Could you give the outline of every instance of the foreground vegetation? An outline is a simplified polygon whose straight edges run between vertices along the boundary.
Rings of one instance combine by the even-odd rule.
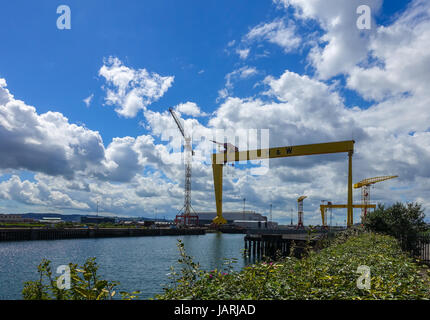
[[[161,295],[157,295],[156,299],[270,299],[426,299],[430,298],[428,283],[421,267],[414,263],[413,259],[403,253],[396,239],[390,236],[366,232],[361,229],[354,229],[342,234],[328,247],[318,252],[310,252],[307,257],[300,259],[288,257],[275,262],[264,262],[246,267],[241,272],[231,272],[231,265],[227,265],[225,270],[204,271],[186,255],[182,243],[180,243],[182,270],[178,273],[172,272],[172,285]],[[361,276],[357,272],[357,268],[362,265],[370,267],[371,273],[371,286],[369,290],[357,288],[357,279]]]
[[[134,299],[139,295],[139,291],[130,292],[121,291],[117,295],[117,288],[120,283],[115,281],[109,281],[101,279],[97,273],[98,266],[94,258],[89,258],[82,267],[75,264],[69,264],[70,272],[70,289],[60,288],[57,283],[59,277],[53,277],[51,265],[50,261],[44,259],[38,267],[39,280],[33,281],[29,281],[24,284],[24,288],[22,293],[24,300],[110,300],[119,296],[123,300],[130,300]]]
[[[262,262],[246,267],[240,272],[233,272],[233,261],[227,261],[223,270],[204,271],[185,252],[183,243],[179,242],[181,271],[177,272],[172,268],[170,275],[172,282],[170,286],[164,289],[164,294],[156,295],[154,299],[168,300],[175,299],[221,299],[225,300],[240,299],[408,299],[430,299],[428,279],[430,272],[417,265],[414,260],[402,251],[397,240],[390,236],[367,232],[362,228],[356,228],[341,233],[325,248],[318,252],[307,250],[308,256],[298,260],[292,256],[280,259],[275,262]],[[117,292],[118,282],[103,281],[97,274],[98,268],[94,257],[81,266],[69,264],[71,272],[71,289],[58,289],[57,278],[53,277],[50,262],[45,259],[38,267],[39,277],[37,281],[26,282],[23,291],[23,298],[33,300],[57,299],[62,300],[103,300],[116,298],[125,299],[138,299],[139,292]],[[371,286],[369,290],[357,288],[358,273],[357,268],[362,265],[370,267],[371,275]]]
[[[160,300],[183,299],[219,299],[228,300],[251,299],[378,299],[430,299],[430,274],[429,269],[416,263],[409,253],[414,253],[420,234],[427,232],[422,207],[417,204],[405,205],[398,203],[388,208],[381,206],[367,216],[363,227],[355,227],[339,233],[335,237],[322,243],[323,249],[316,252],[307,247],[303,259],[294,258],[294,247],[289,257],[279,258],[274,261],[267,261],[248,266],[238,272],[233,271],[234,260],[226,260],[224,270],[205,271],[186,254],[183,242],[178,242],[181,268],[178,272],[172,268],[170,274],[171,284],[164,289],[164,293],[153,297]],[[23,291],[24,299],[100,300],[117,298],[126,299],[136,299],[140,292],[116,292],[120,282],[111,282],[101,279],[97,274],[98,268],[94,257],[81,266],[69,264],[71,276],[71,289],[61,289],[57,288],[57,278],[53,278],[49,260],[45,260],[38,266],[39,280],[26,282]],[[366,289],[358,286],[360,274],[356,270],[361,266],[370,267],[370,288]]]

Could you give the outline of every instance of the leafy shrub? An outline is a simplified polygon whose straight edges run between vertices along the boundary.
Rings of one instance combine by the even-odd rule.
[[[377,232],[381,232],[395,237],[400,240],[404,250],[416,252],[417,248],[417,242],[419,235],[427,229],[424,219],[425,215],[420,204],[416,204],[410,203],[405,206],[403,203],[397,203],[386,209],[383,205],[379,205],[377,209],[373,212],[368,213],[364,222],[366,229]]]
[[[356,229],[336,238],[332,245],[317,252],[309,251],[307,258],[299,259],[290,256],[277,262],[263,262],[245,267],[241,272],[233,272],[230,264],[223,270],[204,271],[186,254],[182,242],[178,244],[180,250],[182,269],[178,274],[172,270],[171,276],[172,285],[164,289],[164,294],[157,295],[154,299],[223,299],[228,300],[251,299],[392,299],[429,299],[428,284],[421,274],[421,269],[401,249],[397,241],[389,236],[365,232],[361,229]],[[369,266],[371,271],[371,290],[357,288],[357,268],[361,265]]]
[[[120,282],[110,282],[106,280],[101,280],[97,273],[98,267],[95,258],[89,258],[83,266],[79,267],[75,264],[69,264],[71,280],[70,283],[70,289],[59,289],[57,285],[57,278],[53,278],[51,266],[51,261],[44,259],[38,267],[39,280],[35,281],[29,281],[24,284],[24,288],[22,292],[24,300],[102,300],[113,299],[116,293],[116,288]],[[129,300],[136,298],[139,293],[138,291],[130,293],[122,291],[120,293],[122,299]]]

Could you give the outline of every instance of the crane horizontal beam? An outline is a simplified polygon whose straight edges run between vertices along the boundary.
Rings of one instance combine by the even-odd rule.
[[[354,188],[359,188],[380,182],[398,177],[397,175],[395,176],[384,176],[369,178],[363,180],[355,184],[354,183]]]
[[[348,208],[348,205],[346,204],[328,204],[326,205],[320,205],[320,209],[322,221],[322,225],[325,226],[325,212],[327,208]],[[375,209],[377,205],[373,204],[354,204],[353,203],[352,208],[371,208]]]
[[[320,208],[346,208],[349,206],[346,204],[334,204],[330,205],[320,205]],[[355,208],[365,208],[363,207],[372,208],[376,208],[376,205],[374,204],[353,204],[352,207]]]
[[[280,147],[233,152],[228,153],[224,152],[213,154],[213,164],[224,164],[228,162],[256,160],[272,158],[277,158],[297,156],[301,156],[334,153],[353,152],[354,148],[354,141],[342,141],[338,142],[324,143],[303,145]]]

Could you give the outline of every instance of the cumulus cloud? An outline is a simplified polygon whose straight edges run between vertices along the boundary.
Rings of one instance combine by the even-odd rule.
[[[426,1],[415,1],[392,25],[378,27],[369,44],[370,52],[370,58],[376,62],[372,65],[364,66],[355,66],[348,74],[347,84],[349,88],[358,91],[365,99],[379,101],[401,95],[427,95],[428,90],[427,85],[430,80],[429,66],[430,62],[430,50],[427,45],[430,41],[430,3]]]
[[[300,37],[296,35],[295,30],[295,26],[292,24],[286,25],[284,20],[276,20],[269,23],[263,23],[251,29],[245,37],[247,41],[265,40],[271,43],[281,46],[285,52],[289,52],[297,48],[301,42]],[[249,52],[246,52],[245,58],[247,57]],[[242,53],[241,56],[242,59]]]
[[[249,56],[250,50],[249,48],[244,48],[246,49],[237,49],[236,52],[240,57],[240,58],[244,60]]]
[[[6,80],[2,78],[0,78],[0,105],[4,105],[13,98],[8,89],[6,88],[7,86]]]
[[[51,189],[46,185],[42,183],[36,183],[28,181],[22,181],[17,175],[13,175],[9,180],[0,183],[0,199],[12,200],[31,205],[40,205],[58,208],[69,208],[81,210],[87,209],[90,207],[86,204],[72,199],[66,194],[58,190]]]
[[[0,161],[0,168],[4,169],[25,170],[42,173],[52,176],[61,176],[72,181],[77,176],[87,176],[116,181],[129,181],[148,163],[157,163],[157,149],[151,136],[128,137],[116,138],[105,148],[100,133],[72,123],[60,113],[51,111],[43,114],[38,114],[35,108],[15,99],[5,87],[6,82],[2,79],[3,87],[0,88],[0,96],[3,97],[0,107]]]
[[[287,70],[280,78],[266,77],[265,82],[270,89],[264,93],[273,97],[277,101],[264,101],[260,99],[250,99],[230,98],[225,101],[216,112],[216,116],[209,121],[209,125],[216,128],[266,128],[270,129],[271,142],[272,146],[288,144],[300,144],[307,141],[342,139],[348,140],[351,135],[351,128],[355,126],[352,119],[347,116],[347,111],[340,96],[325,84],[306,76],[302,76]],[[361,130],[357,130],[356,135],[364,136]],[[330,114],[336,114],[336,117],[331,117]]]
[[[225,88],[219,90],[218,93],[218,100],[227,98],[231,93],[234,87],[234,82],[238,80],[243,80],[255,75],[258,73],[257,68],[248,66],[244,66],[231,72],[226,75],[225,78],[226,79]]]
[[[94,97],[94,94],[91,94],[91,95],[84,99],[83,100],[83,101],[88,108],[90,106],[92,101]]]
[[[145,69],[140,69],[136,70],[125,66],[117,57],[109,57],[99,71],[99,75],[106,79],[107,84],[105,101],[107,105],[116,106],[115,110],[119,115],[130,118],[135,117],[140,110],[145,110],[147,106],[161,98],[171,86],[174,80],[174,76],[161,76],[156,73],[150,73]]]
[[[35,206],[41,210],[80,210],[95,212],[97,198],[103,200],[103,213],[128,214],[132,211],[144,213],[146,209],[156,206],[168,211],[171,202],[175,202],[175,197],[181,198],[178,184],[166,183],[166,176],[173,181],[182,181],[183,165],[180,149],[173,156],[167,146],[155,144],[152,136],[146,135],[131,137],[114,138],[110,144],[105,148],[99,133],[71,123],[60,113],[50,112],[39,115],[34,108],[14,98],[5,87],[6,83],[3,79],[0,95],[4,97],[0,106],[0,156],[1,168],[8,172],[17,172],[8,179],[0,183],[0,199],[15,201],[28,206]],[[24,180],[18,176],[20,169],[36,173],[34,181]],[[163,172],[164,176],[144,174],[144,170],[150,169]],[[150,201],[144,190],[153,190],[153,199],[157,193],[157,200]],[[166,184],[165,188],[154,189],[154,185],[161,185]],[[179,155],[179,161],[173,159]],[[138,182],[145,182],[145,187]]]
[[[357,63],[366,58],[368,51],[368,45],[370,37],[374,32],[375,28],[368,30],[361,30],[357,28],[356,22],[359,17],[356,12],[358,7],[364,4],[362,0],[351,0],[347,1],[339,0],[316,0],[312,1],[304,0],[274,0],[274,2],[284,5],[286,8],[291,7],[296,10],[295,15],[297,19],[317,21],[324,32],[319,36],[318,43],[314,45],[308,57],[311,63],[315,68],[318,76],[322,79],[328,79],[339,74],[345,73],[355,66]],[[372,15],[376,14],[382,5],[382,0],[377,0],[366,3],[371,9]]]
[[[58,112],[49,112],[39,115],[34,107],[26,105],[23,101],[15,100],[6,88],[0,87],[0,94],[3,98],[0,107],[0,151],[0,168],[22,169],[54,175],[61,175],[71,179],[76,171],[83,171],[96,164],[104,158],[104,149],[102,139],[99,133],[77,125],[69,123],[68,119]]]
[[[182,114],[183,114],[195,117],[206,116],[207,114],[201,111],[197,104],[193,102],[185,102],[187,103],[183,103],[176,106],[175,109],[176,110]]]

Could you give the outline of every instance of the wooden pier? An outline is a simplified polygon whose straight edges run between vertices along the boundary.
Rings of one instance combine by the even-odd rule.
[[[304,233],[299,234],[295,233],[296,234],[247,234],[244,239],[245,243],[245,250],[249,258],[260,259],[264,257],[270,258],[274,258],[279,255],[284,257],[290,255],[292,245],[294,244],[294,257],[301,257],[307,245],[315,247],[318,242],[325,234],[315,234],[310,236]]]

